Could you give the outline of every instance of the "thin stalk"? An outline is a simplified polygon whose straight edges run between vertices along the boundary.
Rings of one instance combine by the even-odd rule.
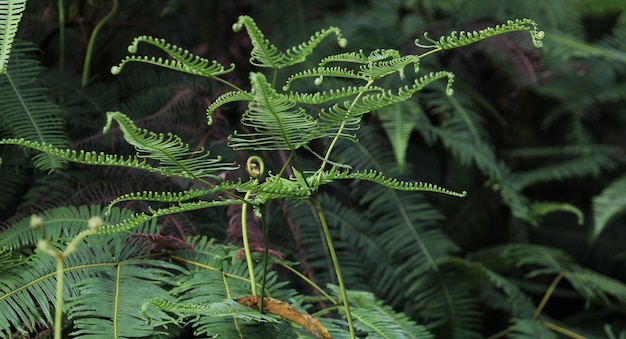
[[[332,240],[331,234],[320,203],[316,195],[313,200],[325,237],[331,257],[340,289],[341,297],[343,300],[343,305],[345,310],[351,338],[356,338],[354,325],[352,319],[348,298],[339,263]]]
[[[83,70],[82,79],[82,85],[83,87],[87,84],[90,70],[90,66],[96,39],[99,32],[106,22],[112,18],[117,11],[118,7],[118,0],[113,0],[113,4],[111,10],[94,28],[89,39],[88,46],[85,58],[85,62]]]
[[[330,144],[328,148],[324,157],[324,160],[319,170],[318,177],[318,182],[322,181],[321,180],[322,173],[330,157],[330,155],[335,146],[345,127],[346,121],[344,120],[341,124],[338,130]],[[348,112],[355,106],[357,102],[363,94],[365,92],[359,92],[352,102],[348,111]],[[366,89],[373,84],[374,80],[369,80],[363,89]]]
[[[257,296],[257,289],[254,268],[248,236],[247,221],[248,207],[249,203],[248,202],[253,192],[247,191],[244,200],[245,201],[242,205],[242,215],[241,219],[242,229],[242,237],[247,264],[250,278],[251,288],[251,292],[253,296]],[[255,183],[258,183],[264,172],[264,164],[261,158],[257,156],[250,156],[246,163],[246,169],[248,173],[253,179]],[[260,304],[262,312],[262,301]]]
[[[533,315],[533,319],[538,319],[538,318],[557,286],[560,281],[563,277],[563,273],[559,273],[554,279],[546,292],[543,297]]]
[[[242,235],[244,250],[250,278],[251,288],[251,292],[253,296],[257,296],[257,292],[255,274],[254,269],[249,242],[248,236],[247,221],[248,201],[251,195],[251,191],[248,191],[245,196],[243,201],[247,201],[242,204],[242,215],[241,219]]]
[[[263,237],[264,246],[263,259],[263,275],[261,285],[260,297],[259,306],[259,311],[263,313],[264,300],[265,292],[267,277],[268,265],[269,253],[269,249],[268,232],[267,225],[265,221],[265,210],[261,221]]]
[[[65,64],[66,43],[65,26],[66,25],[65,18],[64,4],[64,0],[58,0],[58,14],[59,30],[60,52],[60,57],[59,66],[60,72],[64,72]]]
[[[64,256],[60,253],[55,255],[56,265],[57,266],[56,273],[57,280],[56,289],[55,318],[54,339],[62,339],[62,331],[63,299],[64,270]]]

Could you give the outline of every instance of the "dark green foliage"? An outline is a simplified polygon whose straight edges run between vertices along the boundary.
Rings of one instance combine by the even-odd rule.
[[[0,336],[50,336],[55,325],[62,326],[63,337],[168,338],[206,337],[245,338],[322,338],[322,327],[334,338],[351,338],[350,327],[360,338],[491,338],[624,337],[626,293],[624,170],[626,8],[621,1],[371,1],[367,2],[317,1],[224,2],[178,1],[151,4],[121,0],[117,11],[99,33],[94,55],[84,55],[91,31],[111,9],[111,2],[66,1],[64,24],[56,16],[57,5],[31,1],[23,18],[11,13],[23,11],[24,1],[11,1],[16,7],[0,7],[1,26],[8,28],[0,58],[6,66],[0,114]],[[268,308],[243,306],[239,301],[256,293],[281,303],[299,322]],[[85,231],[95,215],[105,222],[59,262],[49,255],[52,247],[62,253]],[[55,321],[56,273],[63,272],[63,321]],[[93,78],[85,87],[77,80],[88,60]],[[43,51],[37,55],[33,44],[12,37],[21,18],[19,33]],[[343,277],[337,278],[336,257]]]

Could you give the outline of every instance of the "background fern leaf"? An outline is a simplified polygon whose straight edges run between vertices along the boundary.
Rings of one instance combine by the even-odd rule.
[[[0,130],[4,137],[22,138],[47,144],[51,144],[57,147],[64,148],[68,147],[68,139],[65,130],[64,111],[47,99],[47,90],[39,79],[41,69],[38,63],[27,54],[35,51],[35,46],[24,41],[16,40],[13,46],[10,59],[5,73],[0,78],[0,121],[1,125]],[[49,172],[63,168],[67,165],[62,159],[46,154],[38,154],[33,157],[33,163],[38,169]]]
[[[12,1],[5,1],[0,4],[0,74],[4,74],[7,70],[7,65],[11,54],[11,50],[14,39],[18,29],[18,25],[21,20],[24,11],[26,7],[26,0],[16,0]]]

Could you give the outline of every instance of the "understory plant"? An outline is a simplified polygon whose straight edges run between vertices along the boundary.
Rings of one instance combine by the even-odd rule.
[[[54,337],[68,336],[81,338],[182,337],[191,333],[196,337],[287,338],[380,338],[481,337],[483,320],[490,312],[479,305],[489,299],[489,308],[508,313],[510,326],[499,329],[492,337],[567,336],[577,338],[583,335],[541,313],[562,279],[587,301],[626,302],[625,285],[578,265],[567,254],[553,248],[512,243],[462,255],[460,247],[440,229],[438,222],[444,217],[428,204],[427,194],[440,193],[453,200],[467,195],[463,188],[447,189],[431,183],[403,180],[404,154],[409,132],[420,120],[404,121],[415,109],[410,101],[417,96],[453,96],[454,73],[443,70],[423,70],[421,59],[511,32],[527,32],[534,46],[541,47],[544,34],[531,19],[519,19],[469,32],[453,32],[434,40],[426,34],[414,43],[422,52],[412,54],[393,49],[358,49],[340,53],[326,41],[334,37],[339,48],[350,46],[337,27],[318,30],[307,41],[282,51],[269,41],[250,16],[240,16],[232,29],[247,32],[251,47],[246,83],[234,81],[235,65],[206,59],[157,37],[139,36],[128,47],[129,54],[110,70],[115,76],[142,63],[209,80],[215,85],[214,99],[207,103],[204,123],[217,131],[214,140],[191,144],[174,130],[151,131],[129,117],[133,112],[107,111],[102,134],[121,136],[127,145],[111,138],[112,152],[68,147],[57,122],[23,121],[23,109],[11,110],[3,119],[11,122],[0,145],[10,145],[1,159],[11,164],[19,149],[37,152],[32,161],[39,170],[61,173],[87,165],[114,171],[121,179],[141,177],[148,188],[116,195],[102,204],[50,208],[16,222],[1,233],[0,333],[7,336],[24,336],[54,328]],[[494,166],[491,180],[518,220],[533,224],[552,211],[568,211],[582,218],[580,210],[567,203],[528,201],[518,187],[505,185],[508,172],[504,166]],[[14,97],[31,102],[12,79],[32,80],[36,66],[24,65],[29,46],[3,39],[7,78]],[[220,243],[208,232],[189,237],[170,221],[183,213],[209,220],[229,220],[215,225],[228,229],[240,242]],[[296,251],[322,247],[328,276],[311,275],[305,261],[313,254],[288,256],[272,248],[288,232],[294,233]],[[539,303],[531,300],[508,274],[530,278],[553,276]],[[445,135],[453,130],[424,124],[434,138],[478,148],[483,146]],[[391,146],[364,123],[373,113],[381,119],[391,140]],[[49,105],[28,116],[55,117]],[[347,207],[338,202],[348,195],[359,202]],[[346,275],[353,281],[364,275],[361,286],[346,284]],[[6,15],[15,34],[18,16]],[[30,128],[40,126],[51,129],[35,135]],[[389,265],[363,266],[381,259]],[[406,290],[390,287],[406,283]],[[350,262],[359,256],[360,266]],[[164,179],[168,185],[153,184]],[[237,127],[228,131],[233,120]]]

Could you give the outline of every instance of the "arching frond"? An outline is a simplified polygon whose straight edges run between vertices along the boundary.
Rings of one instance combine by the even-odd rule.
[[[196,179],[207,176],[216,177],[216,173],[229,170],[233,170],[239,168],[233,163],[223,163],[221,157],[209,158],[210,154],[203,149],[190,151],[189,145],[184,143],[179,137],[170,133],[166,135],[162,133],[158,134],[144,129],[138,128],[127,116],[120,112],[107,112],[107,122],[103,130],[104,133],[111,129],[113,120],[115,120],[124,134],[125,141],[134,146],[139,153],[138,156],[142,158],[156,160],[162,168],[166,169],[181,177]]]
[[[132,216],[134,212],[124,209],[113,208],[106,213],[100,206],[94,205],[95,206],[65,207],[60,207],[47,210],[38,215],[42,220],[42,225],[38,228],[32,228],[30,218],[25,218],[17,223],[9,229],[3,232],[0,241],[0,248],[16,249],[31,246],[35,246],[40,239],[45,238],[53,242],[70,240],[81,232],[87,229],[87,223],[90,218],[94,216],[98,216],[102,217],[105,224],[115,224],[123,221]],[[141,225],[138,231],[146,233],[153,233],[158,231],[155,221]]]
[[[253,97],[250,93],[246,92],[238,91],[231,91],[221,95],[217,98],[208,106],[206,111],[207,117],[207,124],[212,125],[213,120],[212,115],[216,109],[228,103],[238,101],[248,101],[253,99]]]
[[[353,70],[347,68],[343,68],[338,66],[332,67],[321,67],[309,69],[292,74],[286,81],[285,85],[282,87],[285,91],[289,89],[293,81],[299,79],[315,77],[316,78],[314,82],[317,85],[321,85],[322,81],[325,76],[339,78],[353,79],[357,79],[367,81],[367,79],[364,75],[360,74]]]
[[[155,209],[149,208],[150,215],[144,212],[138,213],[115,224],[106,224],[98,230],[100,234],[109,234],[123,232],[136,228],[136,227],[149,221],[155,220],[159,217],[167,215],[204,209],[219,206],[224,206],[236,204],[243,204],[244,200],[218,200],[214,201],[204,201],[181,203],[172,207]]]
[[[386,178],[383,173],[376,170],[356,171],[357,172],[343,171],[338,171],[334,170],[329,172],[324,172],[322,175],[323,180],[352,179],[370,181],[393,190],[408,191],[423,191],[440,193],[453,196],[462,197],[466,196],[467,192],[455,192],[438,186],[433,184],[420,182],[406,182],[393,178]]]
[[[319,63],[319,67],[323,67],[332,62],[343,62],[350,63],[365,64],[371,61],[366,54],[361,50],[358,52],[346,52],[327,56],[321,59]]]
[[[383,88],[376,86],[371,86],[367,87],[363,86],[349,86],[336,89],[331,89],[327,91],[317,92],[311,94],[307,93],[289,92],[288,95],[290,101],[309,104],[321,104],[340,99],[368,92],[382,92]]]
[[[242,124],[251,128],[253,132],[242,134],[235,132],[229,139],[232,148],[247,150],[289,150],[294,151],[310,141],[321,136],[321,130],[317,121],[305,112],[303,108],[296,108],[294,103],[289,101],[287,96],[277,93],[270,85],[262,73],[250,73],[250,79],[252,87],[251,93],[254,97],[242,118]]]
[[[347,42],[342,36],[340,30],[334,26],[317,32],[310,38],[308,42],[303,43],[289,49],[284,53],[280,51],[265,37],[252,18],[248,16],[240,16],[237,23],[233,25],[234,31],[239,31],[245,27],[251,40],[253,46],[250,61],[253,65],[278,69],[304,61],[307,56],[312,53],[313,49],[320,44],[322,40],[332,33],[336,35],[338,43],[340,47],[345,47]]]
[[[544,215],[549,213],[561,211],[564,212],[569,212],[573,214],[577,217],[577,221],[580,226],[584,223],[584,214],[580,209],[573,205],[565,203],[551,202],[532,202],[529,207],[530,207],[532,213],[531,217],[540,218]],[[530,219],[531,222],[532,224],[532,219]]]
[[[13,41],[18,29],[18,25],[21,20],[24,11],[26,7],[26,0],[15,0],[13,1],[3,2],[0,6],[0,74],[5,74],[12,47]]]
[[[13,46],[10,59],[5,73],[0,76],[0,118],[1,130],[6,133],[5,137],[21,138],[32,141],[53,145],[57,147],[67,147],[68,143],[63,117],[64,113],[62,109],[51,102],[48,98],[48,91],[39,79],[41,70],[38,62],[26,54],[36,51],[35,45],[17,39]],[[42,171],[52,171],[64,168],[66,163],[57,157],[46,154],[39,154],[33,157],[33,164]]]
[[[168,43],[163,39],[159,39],[143,35],[145,36],[136,37],[128,48],[129,53],[133,54],[137,53],[139,43],[143,42],[155,46],[165,52],[165,53],[174,60],[144,56],[127,56],[118,65],[111,68],[111,73],[115,75],[119,74],[124,66],[130,62],[139,62],[151,64],[190,74],[208,77],[214,77],[231,72],[234,68],[233,64],[227,69],[216,61],[210,61],[207,59],[199,57],[180,47]]]
[[[529,33],[534,45],[538,47],[544,46],[541,40],[544,37],[545,33],[539,30],[535,21],[528,19],[518,19],[514,20],[508,20],[506,23],[471,32],[460,31],[460,32],[454,31],[447,36],[443,36],[437,40],[429,38],[427,33],[424,34],[424,38],[433,45],[421,45],[418,38],[415,43],[418,47],[436,50],[443,50],[456,48],[464,46],[501,34],[517,31],[526,31]]]

